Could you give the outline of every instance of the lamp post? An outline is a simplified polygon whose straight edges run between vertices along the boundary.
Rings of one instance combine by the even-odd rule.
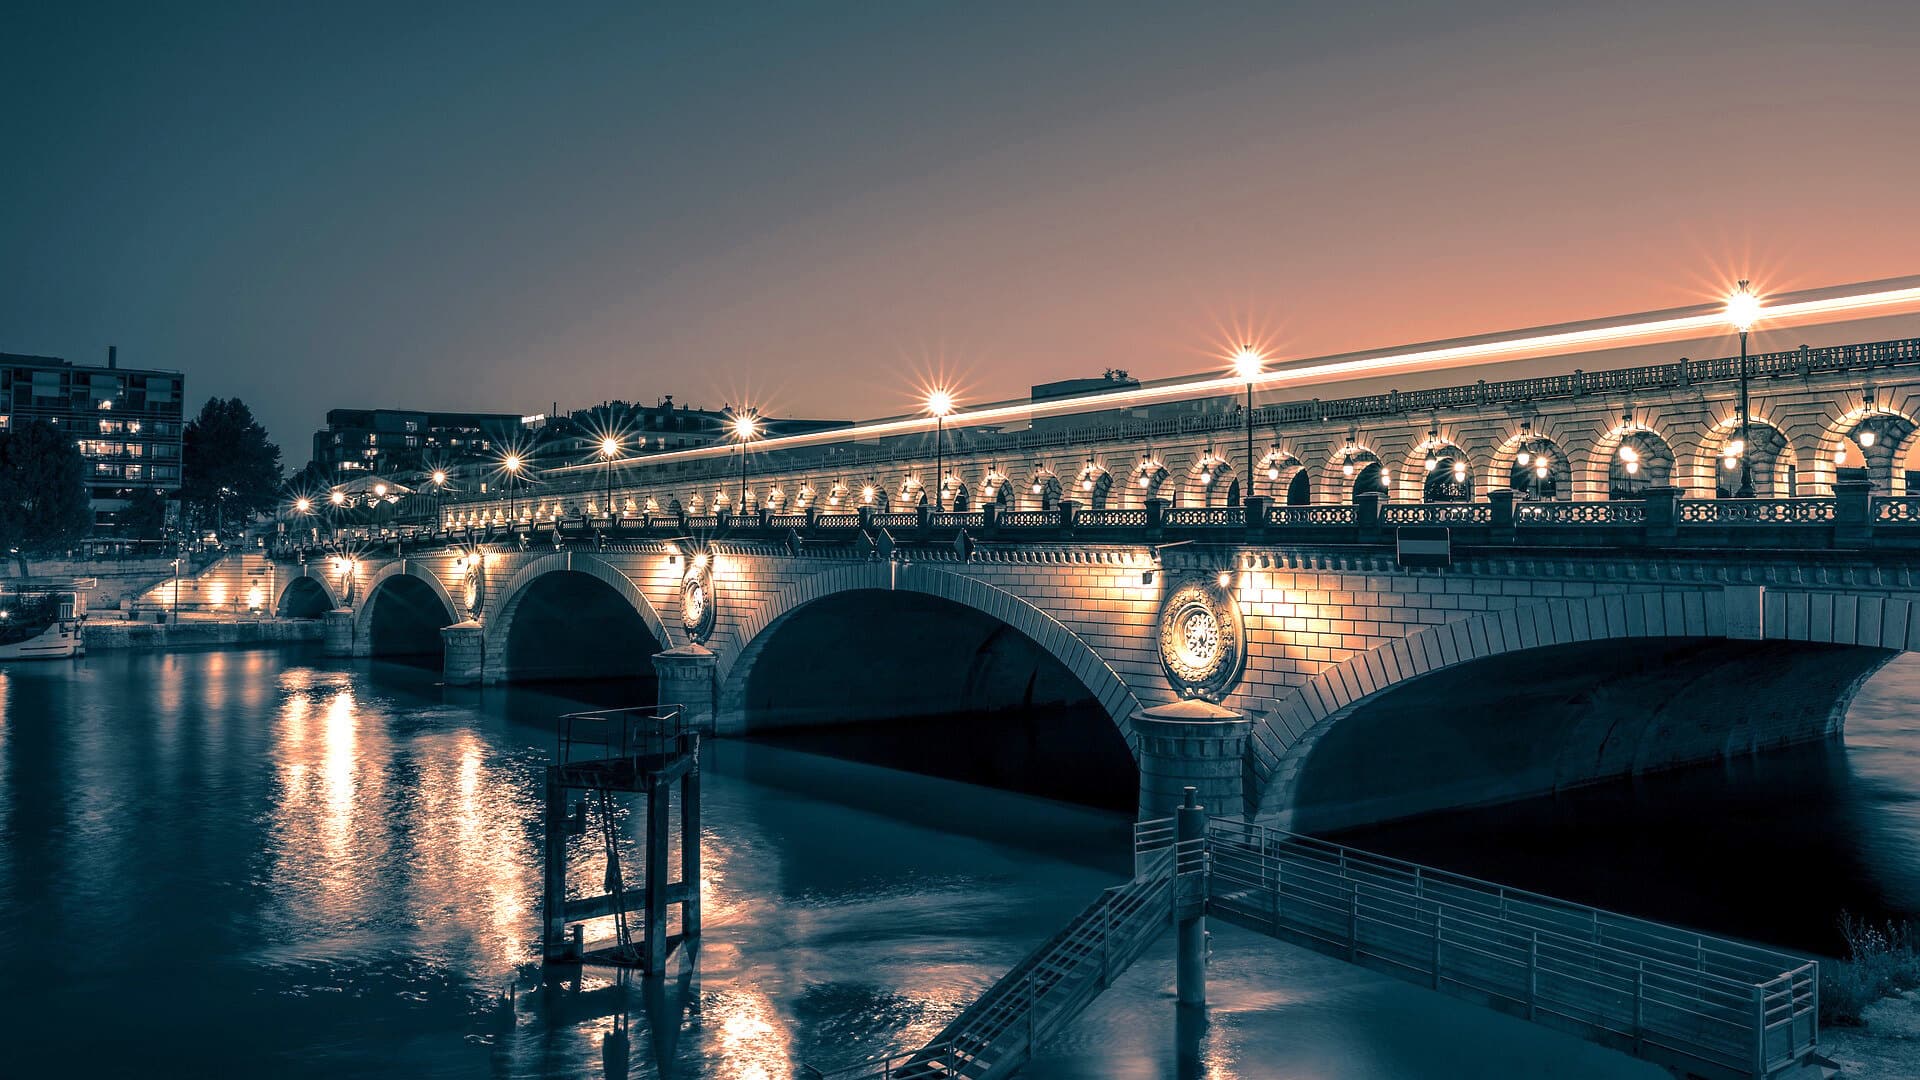
[[[173,580],[172,589],[172,609],[169,620],[170,625],[177,624],[179,605],[179,574],[182,555],[177,551],[176,556],[172,561]]]
[[[759,430],[757,419],[751,412],[735,415],[730,422],[730,431],[739,448],[739,507],[743,513],[747,496],[746,485],[746,446],[749,440],[756,436]]]
[[[605,502],[606,512],[611,520],[615,516],[612,503],[613,464],[622,447],[617,437],[607,436],[600,441],[600,454],[605,463]]]
[[[936,418],[936,512],[943,512],[945,480],[944,467],[944,420],[953,410],[954,403],[951,392],[937,388],[928,395],[926,409]]]
[[[1748,279],[1741,279],[1735,291],[1729,296],[1726,307],[1726,317],[1740,335],[1739,398],[1741,458],[1741,480],[1735,497],[1751,499],[1754,495],[1751,472],[1751,445],[1749,426],[1749,365],[1748,342],[1749,330],[1758,317],[1760,305],[1758,298],[1752,293]]]
[[[509,502],[508,527],[511,531],[517,519],[517,482],[525,466],[519,454],[510,452],[501,459],[501,468],[507,475],[508,480]]]
[[[1253,449],[1253,395],[1254,381],[1262,372],[1263,359],[1258,351],[1251,345],[1243,345],[1235,355],[1234,364],[1236,372],[1246,382],[1245,425],[1245,466],[1247,470],[1248,482],[1242,485],[1242,506],[1252,493]]]
[[[435,469],[429,477],[434,489],[434,529],[439,530],[446,527],[442,520],[443,508],[444,488],[447,482],[448,474],[445,469]]]

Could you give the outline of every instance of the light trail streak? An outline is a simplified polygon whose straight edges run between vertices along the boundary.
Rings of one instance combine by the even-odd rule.
[[[1407,372],[1434,371],[1475,363],[1506,362],[1583,353],[1697,337],[1702,331],[1730,331],[1724,300],[1707,304],[1418,345],[1276,362],[1252,379],[1256,390],[1349,381]],[[948,429],[1245,392],[1246,376],[1226,371],[1216,375],[1180,377],[1146,384],[1134,389],[1039,401],[1019,399],[955,411],[944,418]],[[1837,315],[1856,317],[1920,311],[1920,276],[1788,294],[1760,305],[1756,315],[1762,326],[1805,323]],[[933,432],[937,418],[922,414],[891,417],[808,433],[759,439],[754,445],[755,453]],[[646,455],[615,464],[620,468],[671,464],[728,457],[738,451],[728,445]],[[604,468],[604,462],[591,462],[548,469],[555,475]]]

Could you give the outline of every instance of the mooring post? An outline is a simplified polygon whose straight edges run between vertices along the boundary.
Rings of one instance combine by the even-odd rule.
[[[549,768],[546,779],[543,926],[543,956],[550,961],[566,961],[578,958],[570,954],[565,913],[566,887],[566,846],[569,820],[566,789],[557,770]]]
[[[1176,908],[1177,926],[1177,1000],[1180,1005],[1204,1006],[1206,1002],[1206,957],[1205,898],[1203,894]],[[1179,880],[1182,855],[1181,846],[1189,841],[1204,841],[1207,821],[1205,807],[1198,803],[1196,788],[1188,785],[1184,792],[1184,802],[1176,809],[1175,892],[1176,904],[1180,904],[1182,896]]]
[[[701,904],[701,853],[700,774],[697,747],[694,766],[681,780],[681,878],[686,890],[681,910],[682,948],[691,948],[701,932],[702,911]]]
[[[645,885],[644,970],[649,976],[664,973],[667,949],[668,865],[669,850],[671,785],[655,781],[647,790],[646,848],[645,853],[646,877]]]

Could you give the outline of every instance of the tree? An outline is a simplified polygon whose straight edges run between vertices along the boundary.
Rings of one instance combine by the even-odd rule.
[[[116,519],[122,535],[130,539],[151,540],[162,539],[165,533],[168,510],[168,499],[159,491],[152,488],[140,488],[134,492]]]
[[[249,408],[239,398],[221,399],[210,398],[199,413],[184,429],[182,500],[200,511],[202,521],[212,520],[218,530],[232,513],[238,519],[275,506],[281,478],[280,449],[268,439],[268,433],[254,418]]]
[[[93,519],[86,481],[86,465],[74,441],[53,424],[35,420],[8,432],[0,432],[0,547],[13,553],[23,577],[30,574],[28,555],[70,547],[87,533]]]

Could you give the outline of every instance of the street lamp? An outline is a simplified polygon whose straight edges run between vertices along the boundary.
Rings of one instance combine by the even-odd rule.
[[[507,475],[508,479],[509,502],[508,527],[512,529],[517,518],[516,496],[517,492],[517,482],[526,465],[518,453],[510,452],[501,458],[500,467]]]
[[[446,524],[442,521],[443,509],[444,488],[448,479],[448,472],[444,469],[434,469],[429,477],[434,489],[434,526],[436,530],[445,528]]]
[[[953,412],[954,404],[952,393],[943,389],[936,389],[929,393],[926,403],[926,410],[936,418],[936,512],[944,511],[945,474],[944,469],[944,419]]]
[[[602,437],[599,446],[600,455],[605,463],[605,498],[606,512],[611,520],[614,516],[612,497],[613,474],[612,470],[614,461],[621,451],[621,442],[616,436]]]
[[[1254,381],[1262,373],[1263,359],[1258,351],[1251,345],[1243,345],[1235,355],[1234,362],[1235,371],[1246,382],[1245,455],[1244,460],[1248,469],[1249,481],[1242,489],[1242,505],[1252,492],[1251,475],[1253,464],[1252,450],[1253,446],[1253,395]]]
[[[759,434],[759,425],[757,419],[751,412],[735,415],[730,421],[729,428],[732,437],[739,446],[740,463],[739,472],[740,510],[744,512],[746,497],[746,447],[748,442]]]
[[[1739,392],[1741,462],[1741,480],[1735,497],[1751,499],[1754,495],[1751,472],[1751,442],[1749,428],[1749,365],[1748,338],[1750,329],[1759,316],[1760,302],[1751,290],[1748,279],[1741,279],[1735,291],[1729,296],[1726,306],[1726,319],[1739,332],[1740,342]]]

